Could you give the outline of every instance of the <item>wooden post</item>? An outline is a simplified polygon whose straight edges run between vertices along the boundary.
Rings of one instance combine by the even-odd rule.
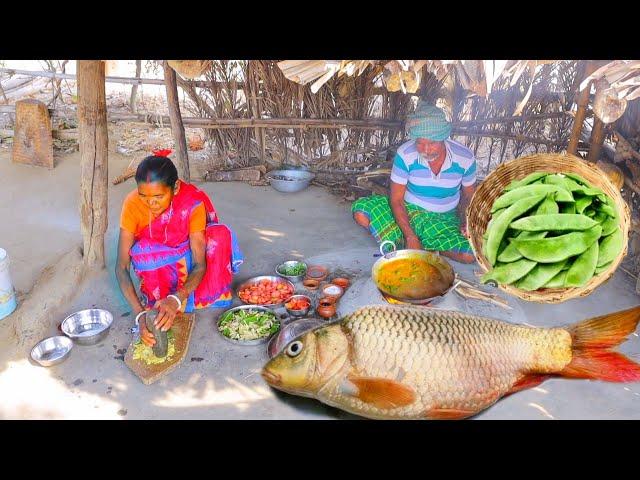
[[[179,173],[179,177],[185,181],[190,183],[190,176],[187,146],[185,132],[180,111],[179,100],[177,88],[176,72],[171,68],[166,60],[164,62],[164,76],[171,127],[178,159],[178,165],[176,165]]]
[[[567,153],[573,155],[577,155],[578,145],[586,116],[590,93],[590,84],[583,91],[579,93],[577,104],[577,109],[567,150]],[[577,81],[578,89],[581,81],[595,71],[596,67],[596,63],[593,61],[586,61],[583,74],[579,75],[582,80],[578,83]]]
[[[80,201],[81,229],[83,237],[83,258],[86,266],[105,268],[104,244],[104,237],[108,223],[108,142],[107,115],[105,91],[105,62],[96,60],[77,60],[77,74],[79,142],[81,158],[81,197]]]
[[[132,113],[136,113],[136,100],[138,85],[134,84],[131,89],[130,104],[130,110]],[[139,78],[141,74],[141,60],[136,60],[136,67],[135,78]]]
[[[590,149],[588,153],[587,160],[595,163],[599,158],[600,153],[604,142],[605,134],[604,127],[604,123],[596,116],[594,116],[594,125],[591,133],[590,142]]]

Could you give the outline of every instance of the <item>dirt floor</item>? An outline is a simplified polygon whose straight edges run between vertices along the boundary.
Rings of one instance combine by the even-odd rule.
[[[265,347],[239,347],[226,342],[216,333],[212,316],[199,316],[187,357],[180,368],[153,385],[144,386],[122,362],[131,338],[132,319],[113,274],[120,207],[124,196],[135,187],[132,179],[113,187],[110,181],[122,172],[132,157],[117,153],[117,140],[113,139],[110,146],[109,228],[106,240],[108,269],[84,279],[72,301],[62,307],[50,324],[55,325],[71,312],[94,306],[110,310],[116,319],[106,340],[95,346],[76,346],[65,363],[46,369],[35,365],[6,338],[12,316],[0,320],[0,414],[3,419],[309,419],[357,418],[313,400],[290,396],[268,388],[258,373],[267,358]],[[356,280],[340,303],[340,315],[366,304],[384,302],[369,279],[377,244],[364,230],[353,224],[348,205],[316,186],[294,195],[281,194],[268,187],[254,187],[237,183],[198,183],[212,198],[222,220],[235,229],[246,258],[235,283],[259,274],[271,274],[276,264],[283,259],[299,258],[348,271]],[[13,282],[21,293],[30,291],[43,269],[81,241],[78,208],[79,182],[79,153],[61,155],[59,165],[52,171],[11,163],[10,150],[0,150],[0,225],[0,246],[10,253]],[[640,419],[640,385],[557,379],[508,397],[475,418],[482,419]],[[613,278],[587,298],[558,305],[540,305],[507,298],[513,310],[506,310],[450,294],[439,306],[537,326],[557,326],[639,304],[640,298],[634,292],[634,281],[619,269]],[[620,351],[639,357],[640,340],[635,333]],[[476,266],[453,265],[461,277],[474,281]]]

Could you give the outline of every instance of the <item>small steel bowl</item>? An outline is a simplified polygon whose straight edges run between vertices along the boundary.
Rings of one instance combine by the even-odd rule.
[[[271,186],[277,191],[285,193],[292,193],[300,191],[308,187],[312,180],[315,178],[315,174],[311,172],[302,170],[273,170],[265,176],[269,181]]]
[[[62,323],[61,328],[63,333],[80,345],[93,345],[98,343],[106,337],[113,322],[113,315],[108,311],[100,309],[87,309],[75,313],[65,318]]]
[[[250,279],[242,283],[236,290],[236,294],[242,303],[249,305],[256,306],[261,306],[274,308],[283,306],[293,295],[293,293],[291,295],[282,302],[274,304],[275,303],[253,304],[249,303],[245,301],[239,297],[239,292],[243,289],[251,285],[258,283],[263,280],[268,280],[273,282],[286,284],[290,286],[292,292],[295,291],[295,287],[292,282],[280,277],[276,276],[259,276]]]
[[[308,268],[306,263],[301,261],[295,260],[291,260],[282,263],[277,266],[275,270],[278,275],[289,280],[289,281],[296,282],[302,281],[306,274]],[[284,267],[284,268],[289,267],[293,267],[300,264],[304,266],[304,271],[302,274],[295,276],[291,276],[283,274],[279,270]]]
[[[235,307],[230,309],[221,314],[216,324],[216,329],[222,338],[232,343],[239,345],[250,346],[263,344],[268,342],[273,335],[277,335],[282,328],[283,322],[279,317],[272,309],[261,306],[249,305]],[[224,335],[219,328],[220,324],[223,320],[234,312],[240,310],[248,310],[261,311],[273,314],[280,324],[279,329],[274,334],[252,340],[235,340]]]
[[[65,336],[53,336],[45,339],[39,342],[31,351],[31,358],[42,366],[46,366],[46,367],[58,364],[65,360],[70,353],[73,346],[73,341]]]
[[[306,299],[309,303],[309,305],[306,309],[298,310],[289,309],[285,303],[285,309],[291,316],[296,317],[303,317],[307,315],[311,308],[312,302],[311,298],[309,296],[301,294],[296,294],[291,297],[290,301],[302,298]]]

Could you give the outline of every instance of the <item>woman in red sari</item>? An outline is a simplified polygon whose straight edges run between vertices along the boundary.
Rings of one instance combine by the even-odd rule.
[[[234,234],[226,225],[219,223],[215,209],[209,197],[195,186],[178,179],[177,170],[168,157],[170,150],[163,150],[145,158],[139,165],[135,176],[137,188],[128,195],[124,202],[121,217],[116,274],[120,288],[136,316],[145,309],[135,290],[130,274],[131,265],[140,280],[140,287],[147,307],[159,310],[155,325],[165,331],[171,327],[178,311],[188,312],[209,307],[227,307],[232,304],[231,281],[243,259]],[[143,322],[139,322],[140,336],[145,344],[152,346],[156,341]]]

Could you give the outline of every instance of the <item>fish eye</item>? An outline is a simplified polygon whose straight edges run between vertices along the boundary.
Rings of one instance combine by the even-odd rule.
[[[286,354],[290,357],[296,357],[302,351],[303,347],[303,343],[300,341],[294,341],[288,346],[286,350]]]

